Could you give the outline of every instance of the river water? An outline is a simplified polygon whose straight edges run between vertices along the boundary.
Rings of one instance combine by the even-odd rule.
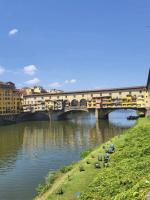
[[[110,114],[109,121],[101,121],[103,120],[96,121],[93,114],[86,114],[76,113],[68,115],[68,120],[64,121],[46,122],[27,122],[13,125],[1,126],[0,129],[0,200],[31,200],[36,194],[35,188],[36,188],[38,184],[42,182],[49,171],[52,171],[69,164],[80,159],[80,153],[84,150],[98,145],[121,133],[128,128],[134,125],[136,121],[130,121],[126,120],[126,116],[133,114],[134,111],[128,110],[126,111],[117,111]]]

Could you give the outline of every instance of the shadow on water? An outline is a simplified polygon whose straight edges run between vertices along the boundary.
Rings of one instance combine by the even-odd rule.
[[[119,111],[110,114],[109,121],[102,121],[104,120],[96,121],[96,120],[93,114],[88,115],[85,113],[80,114],[74,113],[76,114],[71,113],[68,117],[68,121],[42,122],[28,122],[7,126],[0,127],[0,199],[7,200],[31,200],[35,194],[35,189],[38,184],[42,182],[44,178],[50,170],[55,170],[64,165],[68,165],[72,162],[79,160],[81,151],[98,145],[103,143],[116,135],[120,134],[129,127],[133,125],[136,122],[127,121],[126,116],[131,114],[131,111],[125,112],[120,112]]]

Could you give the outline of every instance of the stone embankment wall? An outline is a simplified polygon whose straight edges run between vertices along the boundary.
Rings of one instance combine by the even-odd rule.
[[[48,112],[41,112],[29,113],[31,112],[18,114],[10,115],[6,115],[0,116],[0,125],[7,124],[17,123],[27,121],[43,121],[58,120],[60,115],[62,111],[55,111],[50,113]]]

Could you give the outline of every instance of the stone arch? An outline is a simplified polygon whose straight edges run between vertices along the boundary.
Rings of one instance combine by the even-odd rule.
[[[100,109],[99,110],[99,114],[98,115],[102,116],[103,120],[104,118],[108,118],[108,115],[113,112],[117,110],[127,110],[140,111],[142,113],[144,114],[142,115],[146,115],[146,109],[144,108],[139,108],[129,107],[125,108],[119,107],[121,108],[112,108],[108,109],[110,108],[106,109],[108,108]]]
[[[70,101],[68,100],[64,100],[63,103],[63,107],[69,107],[70,105]]]
[[[82,106],[86,107],[87,105],[87,100],[85,99],[81,99],[80,102],[80,106]]]
[[[78,100],[74,99],[71,101],[71,106],[78,106],[79,103]]]

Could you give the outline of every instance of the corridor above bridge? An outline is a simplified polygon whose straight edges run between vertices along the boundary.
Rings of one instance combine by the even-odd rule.
[[[75,91],[65,92],[50,94],[49,93],[37,94],[27,95],[23,97],[23,101],[24,111],[28,111],[32,108],[36,111],[41,110],[45,110],[53,107],[53,110],[61,110],[67,107],[85,107],[89,109],[102,108],[146,108],[148,105],[148,94],[147,87],[145,86],[137,86],[135,87],[131,87],[115,88],[109,89],[89,90]]]

